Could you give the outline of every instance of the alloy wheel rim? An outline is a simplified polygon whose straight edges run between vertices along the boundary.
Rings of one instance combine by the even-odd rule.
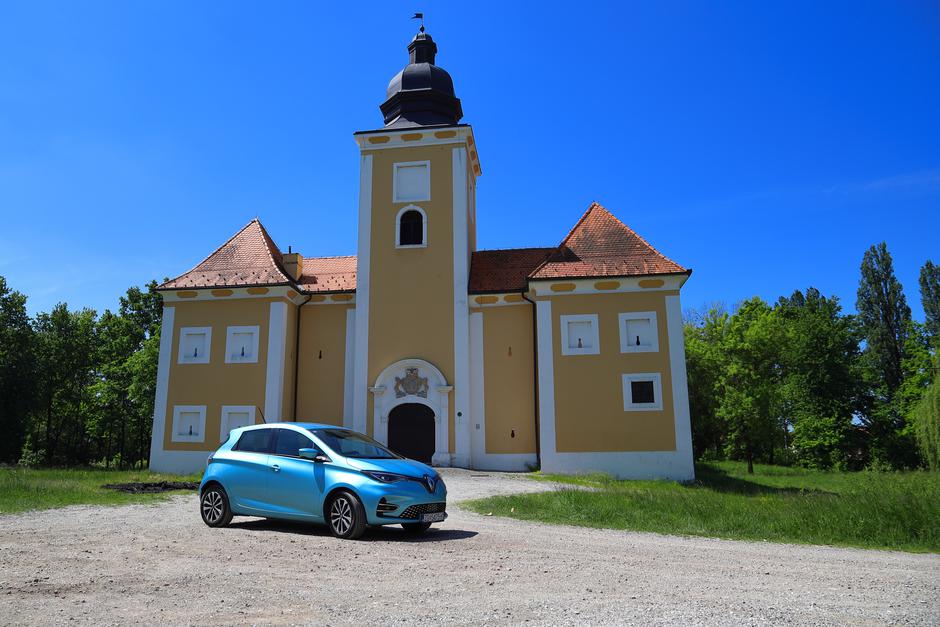
[[[206,493],[203,499],[202,507],[204,518],[210,523],[215,523],[220,520],[223,514],[223,504],[221,496],[217,491],[213,490]]]
[[[340,535],[344,535],[351,528],[353,516],[351,506],[346,498],[340,497],[335,500],[331,507],[331,523],[335,532]]]

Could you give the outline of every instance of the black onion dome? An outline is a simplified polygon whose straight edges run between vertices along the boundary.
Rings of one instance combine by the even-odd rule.
[[[434,64],[437,47],[430,35],[420,31],[409,45],[410,63],[391,80],[387,89],[387,99],[380,107],[384,117],[386,127],[400,127],[450,125],[456,124],[463,117],[460,101],[455,95],[452,79],[446,71]]]

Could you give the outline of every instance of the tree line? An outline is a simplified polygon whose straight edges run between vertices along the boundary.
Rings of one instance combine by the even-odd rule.
[[[870,248],[863,256],[855,314],[845,314],[837,298],[810,288],[778,299],[772,306],[757,297],[741,302],[732,313],[720,306],[686,315],[685,336],[694,451],[698,460],[727,459],[839,469],[940,467],[940,267],[927,260],[920,272],[919,289],[926,322],[914,321],[885,243]],[[30,318],[26,309],[26,296],[9,288],[0,276],[0,430],[0,462],[33,465],[97,465],[122,468],[146,466],[149,455],[162,308],[155,282],[126,290],[117,311],[71,310],[64,304]]]
[[[926,322],[913,321],[902,286],[894,273],[892,258],[884,242],[867,250],[862,260],[855,314],[844,314],[837,297],[824,295],[813,287],[784,296],[771,305],[756,296],[739,304],[733,313],[720,306],[686,315],[685,336],[695,458],[746,460],[751,471],[754,461],[839,469],[940,467],[940,267],[928,260],[920,270],[919,289]]]
[[[95,465],[124,468],[146,466],[149,454],[162,310],[162,303],[154,280],[142,288],[132,286],[121,299],[117,313],[107,310],[100,315],[92,309],[70,310],[64,302],[31,318],[26,311],[26,296],[9,288],[4,278],[0,276],[0,431],[0,462],[56,466]]]

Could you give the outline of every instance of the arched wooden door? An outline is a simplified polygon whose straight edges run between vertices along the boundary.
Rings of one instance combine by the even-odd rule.
[[[430,464],[435,450],[435,429],[434,412],[428,407],[422,404],[412,403],[406,403],[395,407],[390,412],[388,422],[388,445],[392,450],[405,457]]]

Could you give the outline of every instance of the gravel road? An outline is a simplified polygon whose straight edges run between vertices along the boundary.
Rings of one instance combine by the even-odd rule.
[[[360,543],[333,539],[324,528],[241,518],[224,530],[208,529],[198,516],[196,496],[179,496],[161,504],[114,507],[83,506],[0,517],[0,622],[7,624],[255,624],[259,623],[316,624],[618,624],[891,623],[940,625],[940,556],[706,539],[543,525],[477,515],[450,505],[450,519],[419,540],[407,536],[398,528],[371,530]],[[451,501],[501,493],[554,489],[515,475],[445,469]]]

